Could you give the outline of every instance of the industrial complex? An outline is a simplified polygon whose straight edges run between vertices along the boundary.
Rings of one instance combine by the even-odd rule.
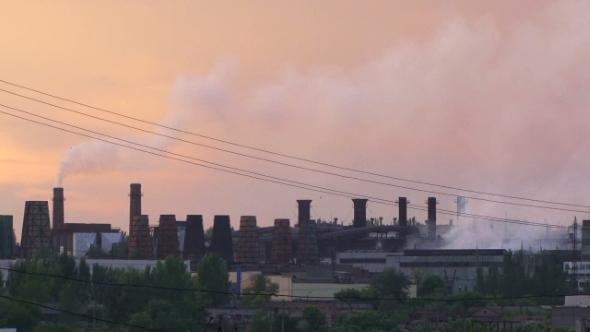
[[[398,197],[398,217],[386,224],[382,219],[367,219],[367,199],[352,199],[354,210],[353,218],[347,226],[341,221],[316,221],[311,218],[312,200],[298,200],[298,220],[276,219],[273,226],[260,228],[256,216],[244,216],[232,224],[239,227],[234,231],[229,215],[217,215],[213,217],[212,231],[205,232],[203,215],[187,215],[183,220],[172,214],[160,215],[156,224],[150,224],[150,216],[142,214],[142,187],[138,182],[130,185],[129,204],[129,235],[107,224],[66,222],[64,188],[53,188],[51,214],[48,201],[26,201],[20,245],[16,246],[12,216],[0,216],[0,259],[33,258],[44,248],[58,254],[65,253],[76,258],[101,258],[103,262],[133,266],[133,261],[158,261],[170,255],[180,256],[192,267],[207,252],[217,252],[228,264],[231,271],[257,272],[297,279],[295,283],[322,279],[326,281],[348,284],[363,283],[372,275],[392,266],[410,277],[418,271],[441,276],[451,291],[474,288],[477,268],[502,267],[505,251],[501,248],[448,248],[449,236],[455,226],[452,222],[442,224],[437,221],[437,199],[431,196],[426,199],[428,218],[423,224],[408,216],[408,201],[406,197]],[[563,230],[551,243],[556,243],[554,252],[562,252],[564,270],[579,265],[581,270],[590,265],[571,255],[572,235]],[[584,221],[582,231],[582,258],[590,258],[590,246],[585,244],[590,238],[590,221]],[[461,216],[465,210],[465,197],[457,197],[457,215]],[[90,250],[100,250],[102,257],[90,257]],[[549,251],[539,248],[537,255]],[[289,281],[289,293],[295,287]]]

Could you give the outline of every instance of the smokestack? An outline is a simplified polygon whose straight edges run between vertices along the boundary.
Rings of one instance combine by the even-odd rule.
[[[428,209],[428,217],[427,221],[428,229],[428,238],[431,239],[436,239],[437,234],[436,233],[436,222],[437,224],[436,215],[436,206],[438,203],[436,197],[428,197],[427,203]]]
[[[581,256],[582,261],[586,261],[590,260],[590,220],[583,220],[582,223],[581,234],[582,232],[582,238],[581,240],[582,244],[581,252],[582,258]]]
[[[368,200],[366,199],[352,199],[354,206],[354,212],[353,227],[356,228],[366,227],[367,220],[366,215],[366,208]]]
[[[311,220],[311,212],[310,214],[312,200],[297,200],[298,204],[298,218],[299,228],[302,228],[302,225],[306,223]]]
[[[407,206],[408,202],[406,197],[399,197],[397,202],[399,207],[398,222],[400,226],[407,226]]]
[[[142,195],[141,188],[141,184],[137,183],[132,183],[130,186],[130,195],[129,193],[130,201],[130,226],[133,221],[135,217],[140,217],[142,214],[141,203]]]
[[[63,227],[65,221],[64,210],[64,200],[65,202],[64,193],[64,188],[54,188],[53,191],[53,217],[52,215],[53,221],[53,228],[59,228]]]

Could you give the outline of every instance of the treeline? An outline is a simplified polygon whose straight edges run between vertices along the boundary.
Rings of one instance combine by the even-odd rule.
[[[78,263],[70,256],[62,255],[56,258],[49,256],[28,260],[18,261],[10,267],[10,271],[5,271],[6,281],[0,285],[0,292],[4,297],[0,299],[0,327],[12,327],[23,331],[60,332],[83,331],[88,324],[93,325],[93,330],[116,331],[145,331],[145,328],[172,331],[197,331],[203,329],[207,316],[206,308],[213,305],[226,304],[229,300],[227,293],[230,286],[226,262],[217,255],[206,255],[197,266],[197,272],[200,278],[192,277],[181,258],[169,257],[152,268],[148,267],[144,270],[112,268],[97,265],[89,266],[83,258]],[[45,315],[60,323],[40,324],[42,313],[41,307],[24,303],[31,302],[58,309],[58,315]],[[102,320],[116,322],[123,324],[106,323]],[[196,291],[185,291],[190,288]]]

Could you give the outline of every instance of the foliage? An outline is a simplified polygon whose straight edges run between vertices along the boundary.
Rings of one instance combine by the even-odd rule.
[[[211,305],[220,305],[228,303],[229,298],[228,294],[223,294],[229,292],[230,286],[229,275],[226,262],[218,254],[212,253],[208,253],[200,260],[197,266],[198,282],[199,288],[208,291],[215,292],[217,293],[206,293],[206,304]]]
[[[59,323],[48,323],[46,324],[41,324],[36,327],[34,331],[37,332],[83,332],[84,330],[83,328],[75,326],[75,325]]]
[[[23,304],[4,298],[0,298],[0,320],[0,327],[9,327],[16,328],[19,330],[28,331],[32,330],[39,323],[40,311],[38,307]]]
[[[302,314],[302,318],[305,322],[305,326],[303,330],[305,332],[323,332],[328,331],[327,321],[325,313],[321,312],[317,306],[308,306],[303,310]]]
[[[424,276],[419,280],[417,289],[417,293],[418,297],[433,297],[437,296],[446,295],[448,292],[447,286],[444,281],[440,276],[432,275],[429,274]]]
[[[384,314],[378,311],[369,310],[355,313],[346,317],[336,330],[339,332],[383,331],[391,331],[395,329],[395,323],[388,317]]]
[[[544,304],[554,304],[563,303],[563,299],[558,296],[571,292],[571,286],[566,280],[567,276],[563,271],[562,266],[556,256],[552,254],[547,254],[536,257],[537,261],[534,261],[535,257],[526,257],[522,250],[515,252],[509,251],[505,254],[502,268],[489,268],[486,275],[479,268],[477,272],[477,281],[476,290],[483,294],[492,294],[498,297],[523,297],[527,295],[540,297],[532,298],[525,301],[519,300],[521,305]],[[516,305],[515,301],[503,301],[502,304],[509,305]]]
[[[261,305],[269,301],[273,294],[277,294],[279,289],[279,285],[273,282],[267,277],[261,274],[252,274],[248,279],[250,286],[243,289],[243,291],[240,299],[240,303],[246,305]]]
[[[174,291],[165,289],[198,289],[197,278],[192,278],[183,261],[177,257],[168,257],[165,261],[157,263],[155,267],[143,270],[131,269],[116,269],[95,265],[91,267],[83,259],[77,264],[72,257],[63,255],[59,257],[17,261],[10,267],[14,270],[8,274],[7,291],[10,296],[40,303],[58,303],[60,308],[65,311],[85,314],[88,307],[92,305],[103,305],[104,309],[92,314],[113,321],[134,323],[151,329],[174,330],[197,330],[202,328],[206,314],[202,292]],[[0,313],[9,312],[10,319],[16,319],[17,323],[0,318],[1,326],[21,326],[23,330],[32,330],[39,322],[38,310],[12,304],[4,306],[0,300]],[[65,322],[69,326],[74,326],[79,321],[79,317],[63,313],[59,318],[61,325],[42,326],[42,331],[69,330],[61,327]],[[218,279],[223,276],[211,276]],[[50,277],[57,274],[58,278]]]

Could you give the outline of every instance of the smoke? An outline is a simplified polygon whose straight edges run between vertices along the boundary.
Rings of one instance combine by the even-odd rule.
[[[207,76],[193,78],[179,77],[173,86],[170,93],[171,99],[169,113],[157,123],[162,126],[184,130],[197,120],[205,121],[204,112],[214,112],[225,106],[228,99],[226,81],[230,79],[236,65],[235,58],[224,58]],[[68,150],[63,157],[60,163],[55,186],[61,187],[64,180],[69,177],[77,175],[100,174],[119,172],[129,172],[140,169],[146,163],[144,154],[98,140],[93,139],[81,142]],[[121,135],[121,139],[146,145],[163,150],[169,150],[175,140],[171,138],[147,134],[143,135],[131,134]],[[178,137],[176,133],[159,126],[153,129],[155,132],[173,137]],[[127,145],[126,143],[106,138],[104,139]]]
[[[351,69],[335,68],[300,69],[287,64],[275,80],[252,86],[240,94],[234,93],[229,103],[220,103],[214,114],[223,114],[219,125],[233,128],[231,134],[255,144],[259,138],[267,148],[329,161],[338,164],[437,183],[546,200],[580,203],[588,202],[585,165],[590,164],[590,154],[584,149],[590,142],[584,134],[590,115],[586,108],[590,101],[590,3],[583,1],[559,1],[538,9],[516,24],[504,25],[487,16],[473,22],[459,17],[446,23],[426,42],[406,42],[396,45],[376,59]],[[473,201],[470,205],[470,213],[501,217],[507,212],[529,221],[569,224],[576,213],[522,208]],[[501,246],[504,237],[502,223],[471,228],[460,225],[454,238],[458,246],[475,246],[475,237],[482,247]],[[543,228],[524,227],[517,235],[535,240],[547,235]],[[354,191],[385,197],[392,194],[377,187],[357,184]],[[333,188],[343,188],[343,181],[309,177],[307,182],[320,181]],[[251,132],[267,132],[256,139]],[[269,140],[270,132],[277,133]],[[402,192],[404,196],[416,193]]]

